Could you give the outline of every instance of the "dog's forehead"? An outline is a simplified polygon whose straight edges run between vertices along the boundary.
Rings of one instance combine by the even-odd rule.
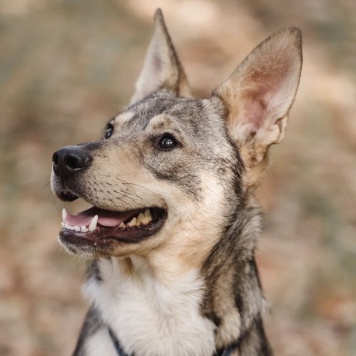
[[[140,127],[144,129],[148,127],[152,121],[156,121],[155,119],[159,118],[163,119],[165,116],[171,124],[180,124],[184,123],[184,125],[195,126],[201,121],[205,115],[205,110],[200,100],[185,98],[177,98],[169,96],[151,96],[129,107],[115,118],[115,121],[119,123],[126,123],[130,126]]]

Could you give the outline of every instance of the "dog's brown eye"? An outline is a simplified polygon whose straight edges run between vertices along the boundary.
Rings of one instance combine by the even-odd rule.
[[[111,137],[113,132],[113,128],[114,129],[112,124],[108,124],[105,130],[104,134],[104,138],[107,139]]]
[[[174,148],[178,146],[179,144],[177,140],[175,139],[173,135],[167,133],[157,139],[156,147],[162,150],[169,150]]]

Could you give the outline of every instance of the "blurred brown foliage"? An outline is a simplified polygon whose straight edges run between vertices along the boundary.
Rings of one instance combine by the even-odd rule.
[[[56,241],[62,205],[52,196],[48,185],[52,152],[60,146],[96,138],[107,120],[128,102],[152,31],[152,14],[157,6],[162,7],[169,28],[197,96],[205,96],[224,79],[253,47],[275,30],[285,26],[296,25],[302,29],[304,38],[304,65],[300,89],[291,114],[287,136],[281,145],[273,149],[271,167],[258,194],[266,212],[264,234],[259,243],[258,259],[266,296],[271,306],[271,313],[266,318],[268,332],[277,355],[321,355],[325,356],[356,355],[356,220],[355,215],[356,191],[356,24],[355,20],[356,4],[353,0],[252,1],[214,0],[157,1],[131,0],[2,0],[0,4],[0,159],[0,355],[68,355],[72,350],[87,306],[80,294],[80,286],[84,277],[85,262],[69,256],[60,249]]]

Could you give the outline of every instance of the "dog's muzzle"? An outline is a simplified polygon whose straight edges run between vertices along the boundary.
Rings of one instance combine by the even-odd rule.
[[[61,243],[74,253],[88,252],[89,248],[93,253],[96,251],[105,254],[108,248],[114,243],[137,243],[154,235],[161,229],[167,217],[167,210],[155,204],[135,207],[127,204],[120,209],[113,203],[113,210],[108,209],[94,203],[96,199],[102,202],[103,198],[99,199],[95,197],[96,189],[91,190],[88,181],[85,181],[86,175],[90,175],[89,169],[94,167],[93,163],[95,155],[95,150],[99,145],[95,142],[69,146],[65,146],[54,153],[52,157],[53,165],[52,190],[60,200],[71,202],[80,198],[94,206],[75,215],[67,213],[63,208],[62,219],[62,228],[59,234]],[[92,185],[101,184],[93,178]],[[111,200],[110,194],[106,199]]]

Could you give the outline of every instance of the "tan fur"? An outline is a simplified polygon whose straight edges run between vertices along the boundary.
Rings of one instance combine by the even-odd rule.
[[[232,287],[234,278],[232,270],[226,272],[224,279],[224,283],[226,287],[222,289],[218,288],[215,289],[216,297],[214,298],[215,302],[214,308],[218,311],[218,315],[223,321],[215,336],[216,340],[216,344],[218,348],[220,348],[227,344],[231,344],[235,339],[237,334],[240,334],[241,328],[241,321],[240,316],[237,310],[234,310],[234,301],[233,299],[226,297],[234,294],[230,287]],[[224,301],[223,303],[220,301]]]
[[[121,113],[114,118],[114,121],[115,125],[121,126],[125,123],[129,121],[133,117],[135,113],[131,111],[127,111],[122,113]]]
[[[292,28],[280,31],[263,42],[247,57],[209,99],[191,99],[187,80],[164,23],[162,14],[159,9],[155,16],[155,29],[130,107],[109,122],[109,133],[102,140],[64,148],[54,155],[54,170],[52,174],[52,188],[59,197],[81,197],[93,204],[98,215],[150,209],[161,212],[161,217],[143,228],[101,226],[84,236],[64,226],[61,242],[70,252],[94,258],[86,289],[93,306],[89,313],[75,352],[75,356],[91,356],[100,342],[106,344],[99,350],[111,350],[108,326],[113,331],[127,353],[142,356],[188,355],[211,356],[216,350],[233,347],[232,354],[242,356],[270,356],[271,352],[264,332],[262,318],[264,302],[254,255],[254,251],[261,227],[261,214],[253,192],[260,182],[268,162],[268,148],[284,138],[288,114],[297,90],[302,62],[300,32]],[[175,142],[172,149],[159,146],[163,137],[170,137]],[[66,156],[70,151],[80,156]]]

